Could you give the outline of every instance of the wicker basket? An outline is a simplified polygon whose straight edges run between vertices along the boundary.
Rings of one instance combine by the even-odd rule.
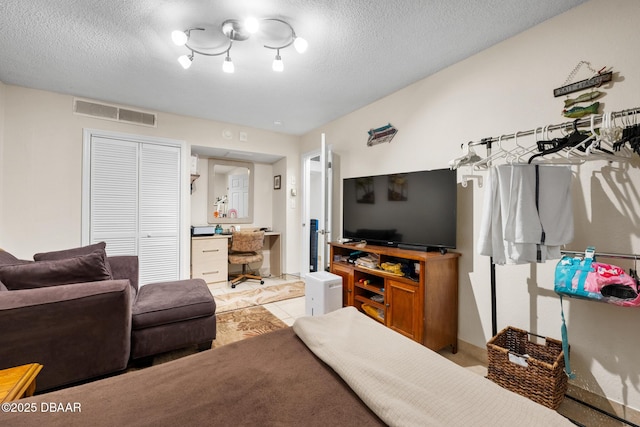
[[[564,371],[564,355],[561,342],[550,338],[540,337],[545,339],[545,345],[538,344],[530,341],[528,332],[514,327],[507,327],[500,332],[487,343],[488,359],[488,378],[499,385],[545,406],[555,409],[561,404],[567,389],[568,383],[567,376]],[[529,355],[524,366],[510,361],[509,353],[515,356]]]

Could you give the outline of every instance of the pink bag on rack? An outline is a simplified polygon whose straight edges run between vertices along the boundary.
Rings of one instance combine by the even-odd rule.
[[[593,261],[592,266],[593,271],[588,274],[585,283],[585,289],[591,292],[597,292],[601,294],[606,302],[613,304],[624,306],[636,306],[640,305],[640,296],[636,281],[621,268],[617,266]]]
[[[574,297],[590,299],[622,306],[640,306],[640,290],[635,278],[628,274],[621,268],[617,266],[594,261],[592,256],[588,256],[584,259],[565,257],[556,266],[555,291],[560,294]]]

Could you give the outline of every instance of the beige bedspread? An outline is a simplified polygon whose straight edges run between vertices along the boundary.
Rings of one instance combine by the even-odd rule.
[[[485,378],[459,366],[425,347],[387,328],[350,306],[318,317],[304,317],[297,320],[292,328],[315,355],[333,368],[364,402],[372,410],[386,423],[392,426],[533,426],[573,426],[571,422],[554,411],[500,387]]]

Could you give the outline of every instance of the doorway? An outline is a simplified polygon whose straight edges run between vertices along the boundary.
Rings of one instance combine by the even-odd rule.
[[[303,213],[302,230],[303,252],[301,259],[302,264],[301,271],[303,277],[309,273],[318,271],[318,266],[322,264],[322,254],[320,254],[320,264],[318,261],[318,227],[322,214],[322,188],[321,184],[322,180],[320,157],[320,149],[303,155],[303,164],[302,168],[303,186]]]
[[[334,223],[333,219],[336,215],[333,206],[337,206],[333,198],[339,183],[337,168],[338,156],[333,153],[330,146],[325,144],[325,135],[322,133],[321,148],[302,155],[302,173],[303,187],[302,232],[303,252],[301,258],[301,273],[303,277],[309,273],[317,271],[329,271],[329,242],[334,239]]]

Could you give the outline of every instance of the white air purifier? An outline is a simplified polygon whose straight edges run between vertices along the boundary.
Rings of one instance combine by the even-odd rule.
[[[342,277],[325,271],[320,271],[307,274],[305,281],[305,307],[307,316],[318,316],[338,309],[342,307]]]

